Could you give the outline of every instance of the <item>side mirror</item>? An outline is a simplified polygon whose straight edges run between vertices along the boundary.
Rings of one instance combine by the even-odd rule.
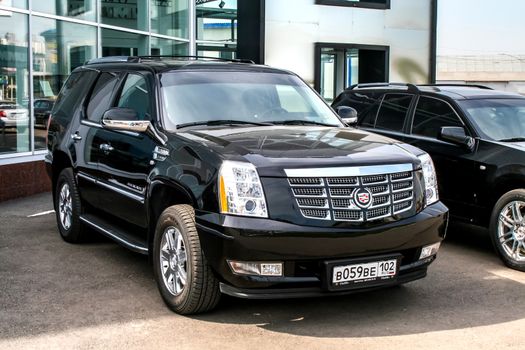
[[[463,146],[470,151],[474,151],[475,140],[471,137],[466,135],[464,127],[442,127],[439,134],[439,139],[445,141],[453,143],[457,145]]]
[[[338,114],[345,123],[350,126],[354,126],[356,125],[358,120],[357,116],[357,112],[354,108],[347,106],[340,106],[336,108],[336,110]]]
[[[115,130],[137,132],[141,133],[147,131],[150,126],[150,121],[139,120],[138,115],[134,109],[126,108],[114,107],[104,112],[102,119],[102,125],[106,128],[111,130]]]

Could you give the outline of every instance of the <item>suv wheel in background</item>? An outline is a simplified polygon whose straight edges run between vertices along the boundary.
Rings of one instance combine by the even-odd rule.
[[[501,258],[508,267],[521,271],[525,271],[525,189],[516,189],[508,192],[501,197],[496,204],[492,213],[490,225],[490,235],[496,251]]]
[[[83,228],[79,218],[81,211],[81,204],[79,192],[74,177],[73,172],[71,168],[64,168],[61,172],[58,178],[55,195],[55,209],[57,220],[58,228],[61,236],[66,242],[73,243],[81,242],[84,238]]]
[[[165,209],[158,219],[153,246],[153,262],[155,277],[163,300],[172,310],[180,314],[193,314],[207,311],[213,309],[217,304],[220,298],[219,283],[208,264],[202,251],[198,234],[195,225],[194,209],[188,205],[176,205]]]

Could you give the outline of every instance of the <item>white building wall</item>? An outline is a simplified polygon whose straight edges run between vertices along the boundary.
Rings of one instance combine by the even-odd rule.
[[[390,81],[423,83],[428,82],[430,62],[431,18],[431,0],[391,0],[391,9],[385,10],[319,5],[316,5],[314,0],[266,0],[265,64],[290,70],[298,74],[309,83],[314,84],[314,44],[318,42],[372,45],[390,46]]]

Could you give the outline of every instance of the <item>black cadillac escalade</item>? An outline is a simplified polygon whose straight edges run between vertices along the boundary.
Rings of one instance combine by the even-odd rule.
[[[130,249],[150,256],[161,295],[170,308],[181,314],[202,312],[215,308],[221,293],[248,298],[281,298],[340,294],[403,283],[424,277],[445,235],[448,211],[438,198],[434,168],[430,157],[418,148],[368,132],[345,127],[343,122],[308,85],[292,73],[250,63],[194,58],[114,57],[94,60],[75,70],[66,82],[54,107],[48,127],[48,151],[46,163],[52,182],[59,231],[65,242],[81,242],[94,229]]]

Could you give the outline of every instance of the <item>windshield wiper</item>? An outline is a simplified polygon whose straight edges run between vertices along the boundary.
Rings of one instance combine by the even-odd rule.
[[[198,126],[205,125],[203,126],[225,125],[241,124],[245,125],[268,126],[273,124],[267,123],[263,123],[247,121],[237,120],[208,120],[210,121],[193,122],[176,125],[176,128],[179,129],[194,126]]]
[[[314,121],[304,120],[282,120],[278,121],[270,121],[269,123],[275,124],[278,125],[278,124],[283,125],[316,125],[325,126],[336,127],[337,125],[323,123]]]
[[[500,142],[525,142],[525,137],[515,137],[511,138],[497,140]]]

